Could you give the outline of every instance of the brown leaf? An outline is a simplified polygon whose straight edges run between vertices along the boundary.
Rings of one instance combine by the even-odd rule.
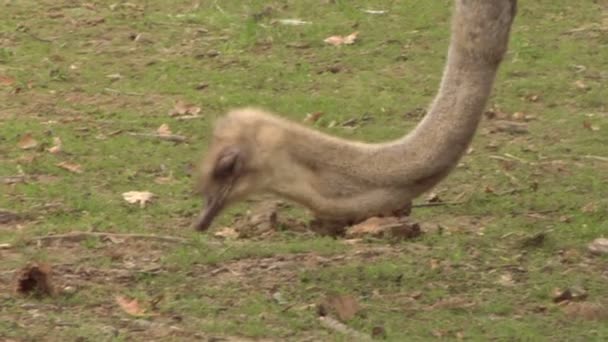
[[[168,125],[169,124],[162,124],[162,125],[158,127],[157,132],[158,135],[163,136],[168,136],[172,135],[172,133]]]
[[[525,95],[525,99],[530,102],[538,102],[538,101],[540,98],[540,96],[535,94],[530,94],[526,96]]]
[[[195,116],[199,114],[201,110],[201,108],[196,106],[192,104],[189,104],[183,101],[179,100],[174,103],[174,108],[170,110],[168,114],[173,117],[178,116],[186,115],[190,115]]]
[[[371,335],[372,339],[386,339],[387,337],[386,329],[382,326],[374,326],[372,329]]]
[[[148,191],[130,191],[122,194],[123,199],[129,203],[133,204],[138,203],[139,203],[141,208],[144,208],[146,204],[150,201],[151,201],[154,196],[154,194]]]
[[[49,153],[54,154],[59,154],[62,150],[62,142],[60,138],[58,137],[54,137],[53,140],[53,146],[47,149]]]
[[[14,84],[15,80],[12,78],[8,76],[2,75],[0,75],[0,85],[6,86],[10,86]]]
[[[320,119],[323,115],[325,113],[321,112],[316,112],[312,113],[308,113],[303,121],[303,122],[308,123],[314,123]]]
[[[239,237],[239,233],[233,228],[229,227],[225,227],[214,233],[215,238],[216,237],[232,240],[232,239],[236,239]]]
[[[583,127],[588,130],[593,131],[599,131],[600,129],[601,128],[597,125],[595,125],[585,120],[583,123]]]
[[[581,208],[581,211],[584,213],[595,213],[598,211],[598,207],[597,203],[593,202],[590,202]]]
[[[20,220],[22,218],[19,214],[9,211],[1,209],[0,210],[0,224],[4,224]]]
[[[358,32],[354,32],[349,35],[345,36],[334,35],[329,37],[324,40],[325,43],[335,46],[345,45],[349,45],[353,44],[356,40],[358,35]]]
[[[24,133],[26,134],[22,135],[18,143],[18,147],[25,150],[34,148],[38,146],[38,142],[34,139],[31,133]]]
[[[581,80],[578,80],[574,82],[575,87],[581,90],[587,90],[591,88]]]
[[[157,177],[154,180],[155,183],[163,185],[173,183],[174,179],[172,175],[167,176]]]
[[[116,303],[120,306],[123,311],[132,316],[145,316],[145,310],[141,308],[139,303],[137,299],[130,299],[126,297],[118,295],[115,298]]]
[[[431,203],[442,203],[443,201],[439,196],[437,193],[432,192],[430,193],[429,193],[426,199],[426,202]]]
[[[360,311],[360,307],[358,303],[354,297],[350,295],[337,295],[333,296],[328,296],[325,300],[321,305],[322,309],[321,310],[325,312],[334,311],[339,319],[342,321],[347,321],[355,317],[356,314]]]
[[[569,316],[573,318],[581,318],[587,320],[608,320],[608,307],[605,305],[600,303],[580,302],[572,302],[567,305],[563,306],[563,311]]]
[[[51,296],[54,292],[51,281],[51,275],[52,271],[51,266],[47,264],[34,262],[27,265],[15,273],[14,284],[14,292],[19,295],[28,295],[33,294],[37,296]]]
[[[587,298],[588,294],[587,291],[579,287],[571,287],[573,288],[568,288],[564,290],[557,288],[553,290],[553,302],[558,303],[566,301],[581,301]]]
[[[606,238],[597,238],[592,242],[588,245],[588,249],[591,253],[601,255],[599,254],[604,254],[604,255],[608,254],[608,239]]]
[[[64,161],[56,164],[59,167],[74,173],[79,173],[77,174],[83,173],[82,166],[78,164]]]
[[[515,282],[511,273],[505,273],[500,276],[497,282],[499,284],[506,287],[511,287],[515,285]]]
[[[512,117],[513,120],[520,121],[524,121],[526,116],[525,113],[521,112],[514,112],[511,117]]]
[[[368,236],[375,237],[390,237],[404,239],[410,239],[421,235],[421,231],[420,227],[417,223],[413,222],[407,218],[400,218],[390,216],[392,217],[373,217],[350,227],[346,233],[346,238],[356,238]]]

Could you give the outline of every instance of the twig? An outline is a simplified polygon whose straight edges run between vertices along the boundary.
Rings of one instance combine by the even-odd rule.
[[[22,175],[18,175],[14,176],[6,176],[0,177],[0,183],[7,184],[12,184],[21,183],[26,181],[26,177]]]
[[[319,317],[320,324],[326,328],[330,329],[342,334],[350,337],[357,341],[371,341],[370,337],[353,329],[349,327],[337,320],[331,317],[327,316]]]
[[[218,5],[217,1],[218,0],[214,1],[214,5],[218,11],[225,15],[226,15],[226,12]]]
[[[461,205],[465,203],[464,201],[455,201],[451,202],[437,202],[423,203],[413,204],[412,207],[415,208],[434,207],[440,206],[444,206]]]
[[[523,159],[515,156],[508,153],[505,153],[504,156],[494,155],[489,156],[489,158],[504,161],[517,161],[524,164],[530,164],[530,162]]]
[[[104,88],[104,91],[107,92],[117,94],[122,94],[132,96],[143,96],[146,95],[142,93],[130,92],[124,92],[116,89],[110,88]]]
[[[174,142],[179,142],[179,143],[187,141],[187,137],[179,135],[167,134],[168,135],[162,134],[156,134],[140,133],[136,133],[130,132],[129,135],[141,137],[144,137],[157,138],[161,140],[173,141]]]
[[[593,155],[586,155],[582,158],[596,160],[601,161],[608,162],[608,157],[597,156]]]
[[[36,40],[47,43],[51,43],[55,40],[54,39],[50,39],[42,38],[30,32],[26,32],[29,36]]]
[[[76,242],[92,237],[124,239],[149,239],[167,242],[190,244],[188,240],[181,238],[172,236],[148,234],[122,234],[118,233],[96,232],[72,232],[65,234],[60,234],[34,237],[32,240],[38,242],[43,242],[55,240],[66,240]]]

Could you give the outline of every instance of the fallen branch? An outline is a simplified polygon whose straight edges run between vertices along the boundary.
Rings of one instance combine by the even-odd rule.
[[[349,327],[337,320],[331,317],[327,316],[319,317],[320,324],[326,328],[330,329],[342,334],[350,337],[357,341],[371,341],[370,337],[353,329]]]
[[[179,143],[187,141],[187,137],[179,135],[167,134],[156,134],[140,133],[136,133],[130,132],[129,135],[140,137],[145,137],[156,138],[162,140],[177,142]]]
[[[191,243],[187,240],[182,238],[164,235],[144,234],[125,234],[101,232],[72,232],[65,234],[60,234],[34,237],[32,240],[38,242],[46,242],[56,240],[63,240],[77,242],[84,240],[91,237],[96,237],[112,239],[146,239],[157,240],[165,242],[169,242],[187,244]]]

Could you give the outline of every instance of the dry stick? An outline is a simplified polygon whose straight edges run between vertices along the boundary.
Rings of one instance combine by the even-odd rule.
[[[40,37],[30,32],[26,32],[30,37],[41,42],[50,43],[51,43],[56,39],[49,39]]]
[[[23,182],[26,180],[26,176],[20,175],[16,175],[18,176],[6,176],[0,177],[0,182],[4,184],[13,184]]]
[[[412,207],[413,208],[436,207],[439,206],[444,206],[461,205],[467,202],[463,201],[454,201],[452,202],[435,202],[423,203],[413,204]]]
[[[73,232],[65,234],[60,234],[34,237],[33,240],[39,242],[55,240],[66,240],[79,241],[91,237],[101,237],[122,239],[149,239],[178,243],[188,244],[192,243],[185,239],[177,237],[163,235],[143,234],[123,234],[117,233],[95,232]]]
[[[124,92],[116,89],[110,88],[104,88],[104,91],[107,92],[111,93],[127,95],[134,96],[143,96],[146,95],[142,93],[130,92]]]
[[[349,327],[337,320],[329,316],[323,316],[318,318],[322,326],[353,338],[357,341],[371,341],[370,337],[353,329]]]
[[[144,137],[157,138],[163,140],[171,141],[180,143],[183,142],[187,141],[187,137],[179,135],[167,134],[168,135],[141,133],[136,133],[130,132],[129,135],[140,137]]]
[[[586,155],[582,158],[596,160],[601,161],[608,162],[608,157],[597,156],[593,155]]]

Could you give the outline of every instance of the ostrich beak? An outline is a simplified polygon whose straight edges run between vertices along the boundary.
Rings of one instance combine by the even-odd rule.
[[[224,203],[223,199],[215,196],[210,196],[207,200],[206,206],[200,213],[196,219],[193,225],[197,231],[206,231],[210,227],[213,222],[215,218],[224,207]]]

